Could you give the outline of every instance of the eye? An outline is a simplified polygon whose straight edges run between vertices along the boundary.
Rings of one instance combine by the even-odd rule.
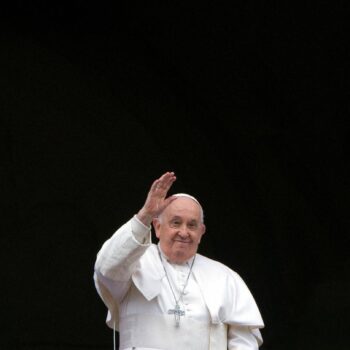
[[[170,224],[171,227],[177,227],[181,226],[181,221],[177,219],[175,219],[171,221]]]
[[[197,222],[191,222],[187,225],[189,229],[194,230],[198,228],[198,226]]]

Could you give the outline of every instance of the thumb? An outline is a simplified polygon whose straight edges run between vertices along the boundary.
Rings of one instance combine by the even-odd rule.
[[[171,196],[169,197],[168,198],[164,200],[164,209],[172,202],[178,198],[174,196]]]

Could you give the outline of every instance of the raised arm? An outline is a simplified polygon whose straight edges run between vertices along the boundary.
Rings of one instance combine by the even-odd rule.
[[[156,217],[176,198],[172,197],[166,198],[167,193],[176,178],[173,172],[167,172],[158,179],[154,181],[148,193],[145,203],[138,213],[130,220],[119,228],[113,236],[104,243],[97,256],[95,267],[95,277],[97,289],[100,289],[99,283],[101,283],[108,289],[115,299],[121,300],[130,286],[131,277],[137,266],[139,260],[151,244],[150,225],[154,217]]]
[[[144,225],[149,226],[151,223],[153,218],[157,217],[172,201],[176,199],[175,197],[170,197],[166,198],[168,192],[173,183],[176,179],[174,172],[167,172],[158,179],[154,181],[148,193],[146,200],[142,209],[138,212],[137,217]]]

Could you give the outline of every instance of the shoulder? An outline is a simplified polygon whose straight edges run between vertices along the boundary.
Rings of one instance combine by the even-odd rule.
[[[246,285],[243,279],[239,273],[226,265],[218,261],[204,256],[200,254],[196,254],[196,261],[195,265],[197,265],[196,272],[201,275],[205,276],[205,280],[210,280],[219,283],[221,282],[232,286],[235,288],[245,288]]]
[[[224,273],[229,275],[233,275],[237,274],[237,273],[226,265],[216,260],[207,257],[200,254],[196,254],[196,264],[198,264],[198,267],[201,268],[205,269],[209,269],[214,273],[216,272],[221,274]]]

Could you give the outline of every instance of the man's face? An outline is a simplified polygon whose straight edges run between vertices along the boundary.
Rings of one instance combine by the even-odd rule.
[[[178,197],[166,208],[159,219],[154,219],[153,224],[156,235],[159,239],[161,248],[163,252],[169,259],[172,263],[182,263],[194,256],[197,251],[201,238],[205,231],[205,226],[201,221],[201,211],[199,205],[192,199],[184,197]]]

